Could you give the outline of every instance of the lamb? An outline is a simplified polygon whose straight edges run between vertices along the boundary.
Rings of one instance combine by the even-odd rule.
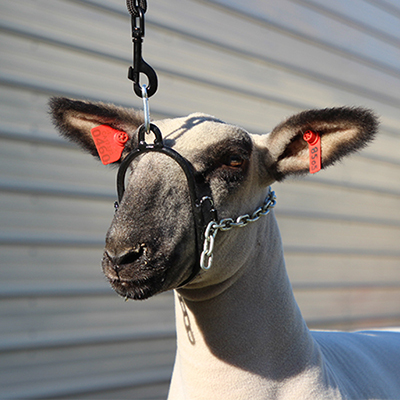
[[[96,158],[100,156],[90,131],[104,125],[130,137],[120,149],[114,164],[129,163],[127,186],[108,232],[102,264],[104,273],[117,293],[126,298],[143,299],[174,288],[176,309],[177,351],[169,395],[170,400],[219,399],[400,399],[400,334],[393,332],[345,332],[309,331],[295,300],[285,268],[281,239],[272,208],[275,200],[268,186],[291,175],[308,173],[310,166],[309,145],[302,135],[307,131],[316,132],[320,139],[322,168],[363,147],[375,136],[378,126],[377,119],[369,110],[349,107],[305,111],[291,117],[277,126],[268,135],[255,135],[205,114],[193,114],[183,118],[161,120],[155,123],[164,137],[164,145],[172,148],[187,160],[210,215],[218,214],[218,221],[204,221],[208,229],[202,263],[204,268],[198,273],[198,250],[196,246],[196,224],[186,174],[173,158],[161,152],[148,152],[132,159],[127,158],[139,146],[143,146],[143,130],[138,129],[144,120],[140,113],[110,105],[58,98],[49,101],[54,122],[64,136],[77,143]],[[242,216],[243,228],[220,232],[219,221]],[[259,220],[248,224],[249,219]]]

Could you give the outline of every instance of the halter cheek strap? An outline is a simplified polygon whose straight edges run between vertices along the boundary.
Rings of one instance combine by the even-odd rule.
[[[201,182],[195,179],[193,167],[189,161],[171,148],[164,145],[161,132],[156,125],[150,123],[150,130],[155,136],[155,140],[151,145],[145,142],[146,125],[142,125],[138,131],[138,147],[131,151],[125,158],[120,165],[117,176],[117,185],[118,203],[121,203],[125,190],[125,176],[128,168],[134,159],[140,155],[151,152],[156,152],[164,154],[168,156],[178,163],[185,174],[187,181],[190,197],[195,228],[196,246],[196,260],[191,275],[183,282],[178,286],[181,287],[187,284],[197,275],[200,270],[200,260],[203,248],[202,248],[205,236],[205,231],[208,225],[212,221],[217,221],[217,213],[214,207],[210,186],[204,180]],[[117,203],[116,208],[119,208]]]

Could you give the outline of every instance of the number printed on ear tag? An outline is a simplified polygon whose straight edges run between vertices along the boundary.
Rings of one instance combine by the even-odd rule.
[[[321,170],[321,139],[319,134],[315,132],[309,130],[304,133],[303,138],[308,143],[309,147],[309,153],[310,173],[313,174]]]
[[[128,134],[122,131],[119,131],[107,125],[101,125],[91,129],[91,133],[98,152],[100,158],[103,164],[106,165],[119,161],[120,159],[126,143],[128,142],[129,138]]]

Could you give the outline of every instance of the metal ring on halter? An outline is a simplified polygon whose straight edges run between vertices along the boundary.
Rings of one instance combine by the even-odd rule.
[[[142,97],[143,101],[144,119],[144,124],[146,133],[150,134],[150,116],[149,103],[148,98],[147,89],[146,85],[142,85]]]

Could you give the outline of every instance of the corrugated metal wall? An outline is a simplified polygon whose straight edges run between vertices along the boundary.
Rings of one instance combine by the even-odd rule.
[[[102,278],[100,263],[104,235],[113,213],[115,171],[104,168],[78,150],[57,137],[46,113],[48,96],[59,95],[115,102],[127,106],[142,107],[125,75],[131,62],[130,23],[124,0],[5,0],[0,3],[0,303],[0,399],[64,398],[95,399],[165,399],[174,355],[174,334],[172,300],[170,292],[143,303],[122,302]],[[214,0],[149,0],[144,58],[159,72],[160,90],[150,103],[153,117],[183,115],[195,111],[207,112],[257,133],[266,132],[286,116],[307,108],[363,104],[383,116],[380,136],[371,147],[334,168],[315,176],[274,186],[278,196],[277,213],[285,246],[287,263],[299,303],[310,326],[352,328],[400,323],[400,3],[396,0],[338,0],[330,3],[323,0]]]

